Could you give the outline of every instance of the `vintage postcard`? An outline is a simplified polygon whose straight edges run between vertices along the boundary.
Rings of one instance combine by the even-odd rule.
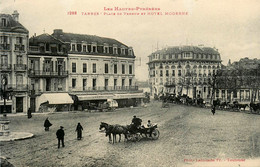
[[[71,167],[128,167],[132,166],[143,167],[260,167],[260,161],[260,21],[260,2],[256,0],[241,1],[237,0],[69,0],[0,0],[0,157],[1,166],[12,167],[54,167],[58,166]]]

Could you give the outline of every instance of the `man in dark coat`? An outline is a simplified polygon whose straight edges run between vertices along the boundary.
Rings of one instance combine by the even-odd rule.
[[[48,117],[47,117],[44,123],[45,131],[49,131],[49,127],[52,126],[52,125],[48,119]]]
[[[58,148],[60,148],[60,142],[62,142],[62,147],[65,147],[64,143],[64,139],[65,133],[63,129],[63,125],[62,127],[61,125],[59,130],[57,130],[56,134],[58,141]]]
[[[80,140],[81,140],[82,136],[82,132],[83,128],[79,122],[76,128],[77,134],[77,139]]]
[[[215,107],[214,104],[211,110],[211,111],[214,116],[215,112]]]
[[[142,119],[138,118],[135,116],[133,116],[132,123],[133,126],[131,128],[132,131],[136,132],[141,125],[142,121]]]
[[[28,119],[32,118],[32,113],[31,108],[29,108],[27,113]]]

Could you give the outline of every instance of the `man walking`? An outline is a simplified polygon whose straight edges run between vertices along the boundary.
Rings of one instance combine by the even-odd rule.
[[[57,130],[56,134],[58,141],[58,148],[60,148],[60,142],[62,142],[62,147],[66,146],[64,144],[64,139],[65,133],[63,129],[65,127],[62,126],[61,125],[59,130]]]
[[[213,106],[211,110],[211,111],[214,116],[215,112],[215,106]]]

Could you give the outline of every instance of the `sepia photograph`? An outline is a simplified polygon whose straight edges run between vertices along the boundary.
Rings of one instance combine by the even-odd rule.
[[[260,17],[260,1],[254,0],[85,0],[0,0],[0,167],[177,167],[260,167]]]

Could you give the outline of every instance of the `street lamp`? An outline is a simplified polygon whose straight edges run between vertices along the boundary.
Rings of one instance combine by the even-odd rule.
[[[3,89],[3,93],[4,105],[3,116],[6,117],[6,96],[7,98],[6,90],[6,86],[8,82],[7,77],[5,76],[3,76],[2,80],[1,84],[2,82]]]

